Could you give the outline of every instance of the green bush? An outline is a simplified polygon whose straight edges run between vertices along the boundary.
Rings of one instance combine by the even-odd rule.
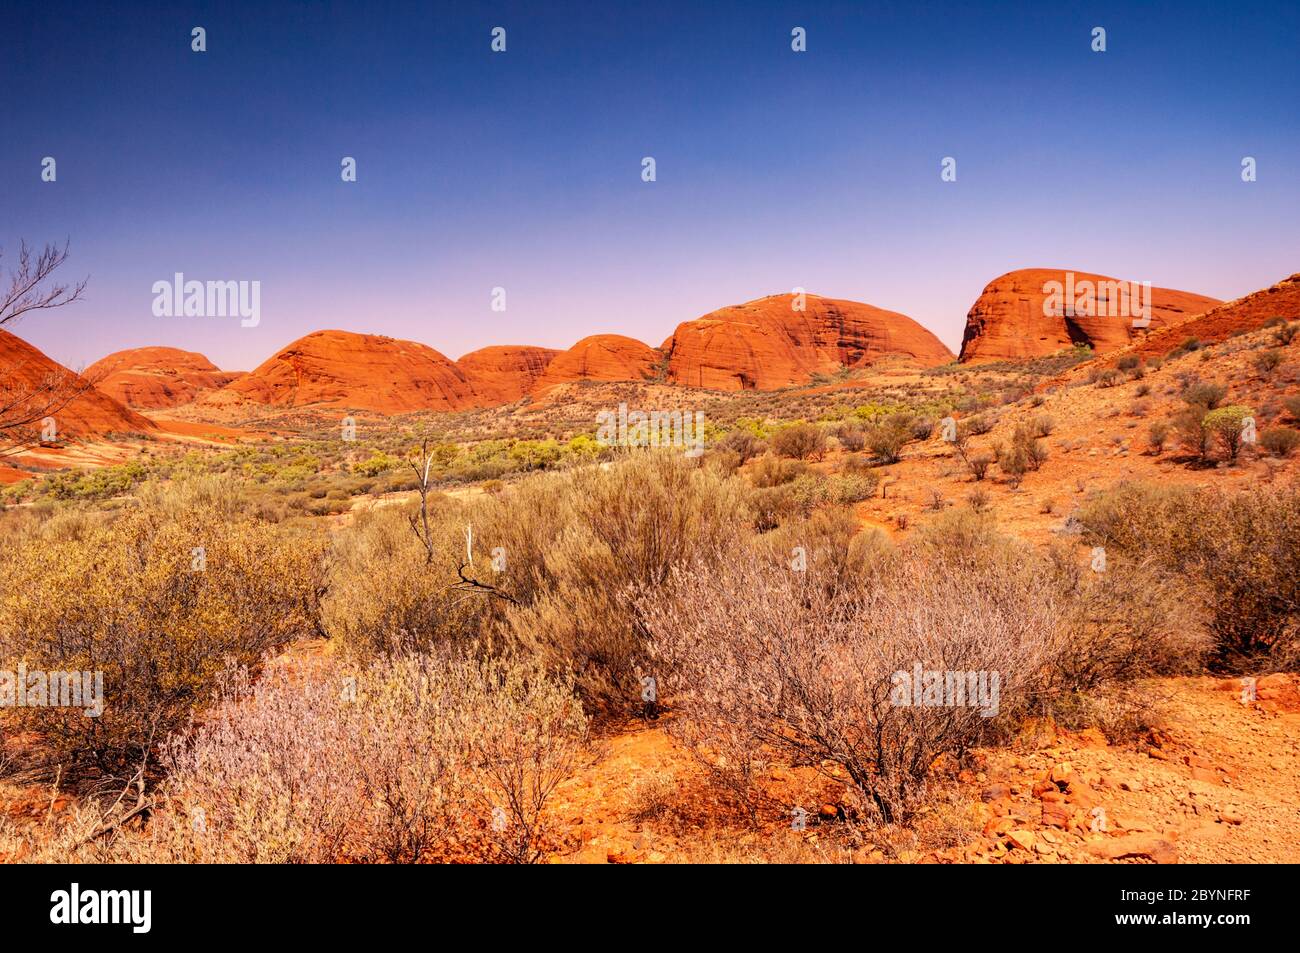
[[[1231,405],[1213,410],[1206,414],[1202,421],[1202,425],[1217,441],[1229,460],[1236,460],[1244,438],[1246,421],[1253,420],[1254,412],[1251,408],[1239,405]]]

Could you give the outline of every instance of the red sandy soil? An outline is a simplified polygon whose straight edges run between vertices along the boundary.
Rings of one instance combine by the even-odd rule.
[[[236,442],[241,439],[258,436],[258,432],[253,430],[197,421],[183,420],[159,416],[153,416],[152,420],[163,433],[176,436],[197,438],[203,441],[222,443]]]
[[[552,809],[565,847],[551,859],[564,862],[658,863],[691,860],[818,860],[852,862],[1098,863],[1247,862],[1300,862],[1300,692],[1294,676],[1274,675],[1257,680],[1257,700],[1243,705],[1239,681],[1196,678],[1158,680],[1148,687],[1164,714],[1164,726],[1142,742],[1113,746],[1096,728],[1072,734],[1048,725],[1034,725],[1009,748],[977,751],[973,771],[935,766],[941,804],[912,831],[883,828],[865,839],[850,837],[843,819],[853,810],[846,784],[830,770],[772,765],[758,783],[765,797],[757,826],[706,784],[698,762],[664,730],[671,720],[632,723],[593,744],[587,766],[558,789]],[[812,814],[805,831],[793,831],[790,811],[798,804]]]

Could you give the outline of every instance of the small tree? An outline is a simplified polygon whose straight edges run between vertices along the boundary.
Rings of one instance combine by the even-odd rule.
[[[1199,462],[1206,457],[1209,447],[1209,433],[1203,423],[1204,413],[1202,409],[1197,407],[1190,407],[1178,412],[1170,421],[1176,433],[1181,446],[1192,453]]]
[[[1233,405],[1213,410],[1206,414],[1202,421],[1203,429],[1214,437],[1225,452],[1229,460],[1236,460],[1242,444],[1247,420],[1253,419],[1254,411],[1248,407],[1237,405]]]

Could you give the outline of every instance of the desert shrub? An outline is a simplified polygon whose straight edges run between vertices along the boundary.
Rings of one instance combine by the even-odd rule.
[[[1218,407],[1227,394],[1227,389],[1224,385],[1198,381],[1193,381],[1184,388],[1181,394],[1182,399],[1190,406],[1203,408],[1207,411]]]
[[[89,718],[77,707],[15,708],[17,721],[41,733],[56,758],[76,768],[92,766],[112,773],[138,761],[150,745],[184,723],[193,706],[205,699],[227,656],[249,666],[295,639],[318,634],[324,540],[313,532],[292,532],[235,512],[183,485],[73,539],[43,539],[0,551],[0,648],[7,659],[24,659],[29,669],[51,672],[102,672],[103,713]]]
[[[1002,549],[1007,541],[998,530],[995,518],[987,510],[987,495],[983,505],[965,510],[949,510],[927,523],[918,533],[913,544],[921,553],[936,555],[949,562],[967,558],[977,561],[980,553]]]
[[[910,431],[912,439],[925,441],[931,438],[935,427],[935,423],[934,419],[927,417],[918,417],[911,424]]]
[[[1290,456],[1300,444],[1300,432],[1286,427],[1276,427],[1263,430],[1259,435],[1259,444],[1263,449],[1277,457],[1285,458]]]
[[[817,425],[801,422],[788,425],[775,432],[769,441],[773,451],[780,456],[800,460],[811,458],[819,458],[824,454],[826,447],[826,432]]]
[[[1126,381],[1126,375],[1121,371],[1117,369],[1107,369],[1099,374],[1096,382],[1098,387],[1106,388],[1118,386]]]
[[[739,454],[729,451],[715,450],[707,451],[703,458],[703,464],[725,478],[738,472],[742,464]]]
[[[879,477],[873,470],[847,472],[842,475],[830,478],[829,483],[829,496],[832,502],[841,505],[856,503],[874,496],[879,484]]]
[[[559,444],[552,439],[538,441],[534,440],[516,440],[508,452],[508,458],[521,469],[527,471],[544,469],[553,465],[560,461],[563,451]]]
[[[1201,407],[1192,406],[1179,411],[1171,418],[1170,423],[1182,448],[1191,453],[1198,460],[1203,460],[1209,452],[1210,433],[1204,425],[1204,413]]]
[[[872,425],[866,432],[866,444],[881,461],[887,464],[896,463],[900,458],[901,450],[911,437],[909,430],[892,422]]]
[[[801,513],[801,506],[787,485],[782,486],[754,489],[748,496],[753,528],[762,534],[772,530]]]
[[[1275,327],[1273,332],[1275,342],[1282,347],[1291,344],[1300,328],[1300,322],[1286,322],[1284,321]]]
[[[534,862],[542,856],[546,827],[545,807],[556,784],[571,773],[588,725],[569,678],[547,674],[536,661],[455,653],[385,657],[349,676],[347,667],[320,665],[293,672],[280,665],[254,684],[245,670],[232,673],[216,706],[193,731],[170,739],[164,758],[170,773],[162,792],[166,808],[151,822],[149,834],[155,859],[239,863],[411,862],[455,858],[454,850],[471,851],[471,858]]]
[[[1110,559],[1101,573],[1086,567],[1076,559],[1072,550],[1063,548],[1053,552],[1057,586],[1066,609],[1068,643],[1053,666],[1053,689],[1068,696],[1097,691],[1109,685],[1161,675],[1196,673],[1212,646],[1211,637],[1201,620],[1202,613],[1192,586],[1150,560]]]
[[[425,550],[411,529],[409,512],[393,506],[361,512],[353,525],[333,535],[329,572],[329,590],[322,606],[326,631],[340,642],[345,651],[365,658],[377,653],[408,652],[453,639],[477,637],[485,632],[493,606],[486,598],[465,599],[465,594],[451,589],[457,582],[456,557],[465,551],[463,506],[442,496],[430,502],[430,522],[438,551],[446,557],[428,564]]]
[[[1218,443],[1229,460],[1236,460],[1244,438],[1246,420],[1253,420],[1254,411],[1249,407],[1233,405],[1215,409],[1206,414],[1202,422],[1204,429],[1211,434]]]
[[[505,608],[509,634],[552,664],[572,668],[585,696],[617,703],[640,697],[637,669],[644,657],[644,635],[632,624],[629,591],[662,586],[674,566],[704,558],[720,559],[739,542],[751,517],[745,486],[738,480],[727,480],[673,452],[648,453],[606,470],[584,470],[565,475],[562,489],[571,502],[563,516],[563,530],[538,555],[535,588]],[[483,545],[494,545],[486,529],[482,534]],[[506,546],[507,558],[514,562],[513,550]]]
[[[1117,369],[1124,371],[1131,371],[1139,367],[1141,362],[1139,356],[1135,355],[1125,355],[1120,358],[1117,363]]]
[[[1268,375],[1273,373],[1282,362],[1283,356],[1278,349],[1269,349],[1256,354],[1252,361],[1253,365],[1261,374]]]
[[[1035,437],[1043,438],[1048,436],[1054,431],[1056,423],[1053,417],[1046,415],[1042,415],[1033,419],[1030,425],[1030,430]]]
[[[1048,456],[1047,448],[1036,434],[1036,430],[1033,423],[1017,425],[1010,446],[997,448],[997,462],[1002,472],[1014,484],[1019,484],[1026,472],[1039,469]]]
[[[973,454],[966,461],[969,470],[976,481],[981,481],[986,477],[989,466],[994,462],[994,456],[987,454]]]
[[[1198,587],[1199,596],[1208,608],[1208,626],[1214,640],[1211,661],[1219,668],[1239,669],[1254,664],[1295,665],[1300,659],[1300,492],[1296,487],[1255,489],[1227,496],[1211,490],[1126,483],[1088,500],[1076,515],[1091,540],[1105,547],[1108,554],[1137,562],[1149,560],[1168,573],[1182,577]]]
[[[353,464],[352,471],[363,476],[374,477],[387,472],[404,467],[403,462],[399,459],[376,449],[368,459]]]
[[[861,451],[866,446],[866,431],[860,421],[850,420],[840,424],[836,431],[836,438],[844,449],[851,452]]]
[[[758,459],[747,472],[751,483],[756,487],[763,488],[776,487],[789,483],[807,471],[807,465],[799,461],[783,459],[769,454]]]
[[[766,447],[764,442],[748,430],[737,428],[724,435],[715,445],[718,450],[736,453],[739,457],[742,465],[763,453]]]
[[[771,750],[805,764],[839,766],[851,780],[867,813],[885,821],[905,821],[924,800],[930,767],[941,754],[960,756],[985,737],[996,720],[1028,704],[1040,673],[1055,654],[1061,615],[1050,592],[1043,592],[1026,563],[1008,560],[979,569],[902,555],[870,580],[855,580],[828,591],[814,576],[740,560],[724,566],[681,567],[672,575],[672,598],[647,599],[641,606],[663,691],[680,715],[673,728],[718,769],[732,773],[734,787],[743,788]],[[988,695],[982,704],[912,704],[911,680],[918,668],[939,673],[941,696],[944,673],[973,672],[998,673],[997,701]]]
[[[1291,418],[1296,421],[1300,421],[1300,395],[1284,398],[1283,404]]]
[[[960,421],[960,426],[966,430],[971,434],[978,435],[984,435],[990,432],[996,423],[995,419],[982,415],[977,415]]]
[[[862,577],[874,569],[890,550],[889,538],[878,529],[863,530],[850,508],[828,505],[804,517],[789,520],[773,531],[753,539],[745,551],[745,558],[756,558],[771,568],[810,573],[815,584],[832,591]],[[793,568],[801,558],[802,569]]]
[[[822,473],[811,471],[800,476],[785,487],[795,512],[805,517],[818,507],[831,502],[831,493],[829,481]]]
[[[1154,453],[1159,454],[1164,448],[1169,436],[1170,428],[1168,423],[1161,421],[1154,421],[1149,425],[1148,432],[1148,444],[1150,448]]]

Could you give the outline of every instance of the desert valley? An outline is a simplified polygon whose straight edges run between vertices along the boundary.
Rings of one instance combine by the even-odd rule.
[[[1300,273],[1231,301],[1148,286],[1144,318],[1114,313],[1114,292],[1058,307],[1049,289],[1127,285],[1092,272],[1037,268],[1011,271],[974,290],[958,355],[907,314],[794,289],[693,317],[667,316],[661,345],[597,332],[562,350],[505,342],[450,359],[430,344],[329,328],[303,336],[245,372],[169,346],[117,351],[74,373],[24,341],[19,321],[0,329],[0,501],[0,647],[9,670],[102,673],[102,713],[32,699],[0,707],[0,856],[9,861],[1148,863],[1300,862]],[[681,419],[702,421],[699,444],[679,440]],[[599,421],[621,412],[626,423],[612,440]]]

